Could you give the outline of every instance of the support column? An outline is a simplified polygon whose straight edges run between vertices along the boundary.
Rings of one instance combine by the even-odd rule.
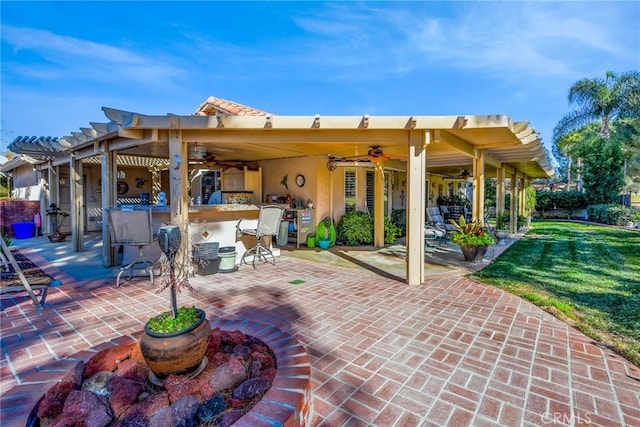
[[[59,190],[59,183],[58,166],[53,166],[50,162],[48,169],[48,183],[49,189],[47,202],[45,208],[48,209],[50,205],[54,203],[58,204],[59,202],[58,198]],[[50,219],[45,215],[42,217],[43,221],[43,234],[52,234]]]
[[[69,162],[71,211],[70,220],[71,218],[72,248],[73,252],[80,252],[84,250],[83,240],[84,228],[84,207],[83,175],[82,161],[75,158],[75,155],[72,154]]]
[[[158,199],[158,194],[161,190],[161,175],[158,166],[154,166],[154,167],[150,169],[151,175],[151,184],[152,190],[150,198],[152,204],[157,204]]]
[[[407,164],[407,219],[406,233],[407,267],[407,284],[412,285],[421,285],[424,281],[424,237],[425,215],[425,189],[426,167],[426,147],[430,142],[430,133],[426,131],[410,131]]]
[[[525,210],[525,199],[526,193],[525,195],[526,181],[524,176],[520,179],[520,183],[518,191],[519,191],[519,195],[518,200],[519,200],[518,209],[518,215],[520,215],[524,216]]]
[[[496,174],[497,181],[496,190],[496,215],[503,214],[505,209],[505,203],[506,189],[505,187],[506,171],[503,163],[501,168],[497,169]]]
[[[510,233],[517,233],[517,212],[516,208],[517,202],[517,170],[514,170],[510,177]]]
[[[117,208],[117,191],[116,187],[117,159],[117,152],[108,150],[108,145],[105,144],[101,160],[101,195],[102,217],[102,239],[103,243],[102,250],[103,263],[104,267],[110,267],[117,264],[117,256],[118,248],[112,245],[111,239],[108,227],[107,210],[113,208]]]
[[[373,208],[374,228],[374,247],[380,248],[384,247],[384,174],[382,166],[382,162],[377,162],[374,169],[374,198],[373,202],[374,204]]]
[[[472,217],[473,220],[477,220],[481,222],[484,220],[484,206],[485,192],[484,188],[485,174],[485,167],[484,150],[477,150],[477,153],[473,160],[473,194]]]
[[[179,127],[179,117],[175,116],[169,116],[170,123],[169,138],[169,158],[170,202],[171,224],[179,226],[183,233],[188,220],[188,157],[187,144],[182,141],[182,133]],[[186,243],[188,239],[183,238],[182,242]]]

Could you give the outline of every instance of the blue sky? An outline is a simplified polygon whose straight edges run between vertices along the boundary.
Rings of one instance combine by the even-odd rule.
[[[198,2],[15,2],[1,1],[1,154],[16,136],[66,136],[93,122],[107,122],[100,108],[105,106],[146,114],[191,114],[209,96],[224,98],[281,115],[419,115],[508,114],[514,121],[529,120],[550,148],[553,126],[568,111],[567,96],[569,87],[580,78],[604,77],[606,70],[621,72],[640,69],[640,1],[596,2]]]

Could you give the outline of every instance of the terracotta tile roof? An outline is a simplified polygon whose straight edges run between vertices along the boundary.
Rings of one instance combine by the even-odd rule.
[[[218,113],[240,116],[261,116],[270,115],[270,113],[240,104],[235,102],[211,96],[203,103],[199,107],[193,115],[205,116],[214,115]]]

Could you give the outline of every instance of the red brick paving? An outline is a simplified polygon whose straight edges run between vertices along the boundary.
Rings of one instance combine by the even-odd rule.
[[[527,302],[495,288],[456,275],[430,277],[423,286],[414,287],[361,270],[325,265],[282,256],[275,266],[243,267],[234,273],[195,277],[192,282],[197,291],[179,294],[179,304],[194,304],[206,310],[209,318],[245,319],[283,329],[302,343],[311,357],[313,405],[310,424],[316,426],[450,426],[573,425],[579,424],[640,426],[640,382],[629,376],[640,377],[640,369]],[[138,335],[146,319],[167,309],[167,292],[159,294],[142,278],[116,288],[114,278],[78,283],[66,275],[62,287],[51,289],[46,309],[39,315],[28,298],[3,299],[0,369],[0,419],[3,426],[24,425],[26,414],[42,393],[63,375],[71,361],[64,357],[87,358],[91,353],[83,351],[112,340],[119,342]],[[57,273],[54,267],[48,266],[49,272]],[[290,284],[298,278],[303,284]]]

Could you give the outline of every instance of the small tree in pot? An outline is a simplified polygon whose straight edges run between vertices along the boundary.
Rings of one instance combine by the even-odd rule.
[[[177,294],[184,288],[192,290],[189,279],[196,267],[196,262],[188,251],[183,246],[180,228],[175,225],[161,226],[158,235],[158,243],[164,255],[159,264],[162,279],[160,291],[170,288],[170,310],[150,319],[145,326],[145,331],[140,340],[140,349],[147,364],[156,377],[161,379],[171,374],[197,375],[206,365],[205,355],[211,332],[211,328],[203,310],[193,307],[178,307]]]

